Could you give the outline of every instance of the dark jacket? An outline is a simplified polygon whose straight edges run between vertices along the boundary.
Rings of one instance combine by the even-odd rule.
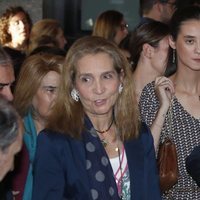
[[[90,192],[88,176],[87,178],[85,152],[82,140],[76,140],[61,134],[44,130],[38,137],[38,143],[35,160],[33,192],[33,200],[61,200],[66,199],[81,200],[92,199],[89,195]],[[127,157],[130,176],[131,199],[138,200],[160,200],[161,198],[160,194],[158,174],[156,166],[155,153],[153,143],[153,139],[150,131],[144,123],[141,129],[141,133],[138,139],[131,140],[124,143]]]
[[[199,187],[200,185],[200,146],[195,147],[194,149],[186,159],[186,168],[188,172],[191,176],[196,182]]]

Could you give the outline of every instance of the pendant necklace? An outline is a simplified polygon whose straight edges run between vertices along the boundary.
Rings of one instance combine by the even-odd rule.
[[[118,154],[119,163],[119,167],[121,178],[119,181],[120,186],[121,190],[119,196],[121,200],[123,200],[123,191],[122,193],[123,187],[123,178],[122,165],[122,161],[120,157],[121,153],[120,154],[120,150],[118,146],[115,150]]]
[[[95,131],[101,134],[108,132],[113,124],[114,120],[113,118],[108,128],[107,129],[102,131],[95,129]],[[100,139],[103,146],[105,147],[109,144],[107,140],[103,138],[104,139]]]

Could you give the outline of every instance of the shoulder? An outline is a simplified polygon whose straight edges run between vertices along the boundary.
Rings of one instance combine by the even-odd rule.
[[[37,145],[40,146],[50,146],[48,145],[55,147],[62,147],[62,146],[67,144],[70,139],[69,137],[64,134],[63,134],[59,132],[52,131],[52,130],[45,129],[43,130],[39,133],[39,134],[37,138]]]
[[[139,149],[143,149],[143,150],[147,151],[153,147],[153,138],[151,132],[149,128],[146,124],[147,123],[142,122],[140,127],[140,131],[139,136],[135,139],[128,141],[127,144],[135,146],[135,148]]]
[[[196,182],[199,187],[200,187],[200,146],[195,147],[194,149],[186,159],[186,167],[187,171],[190,175]]]
[[[139,139],[141,140],[143,144],[150,144],[150,146],[152,142],[153,144],[153,139],[150,129],[146,124],[147,123],[143,122],[141,123],[140,134]]]
[[[148,83],[143,89],[142,91],[140,100],[144,98],[146,99],[147,97],[149,99],[153,96],[155,96],[155,81]]]
[[[198,166],[199,170],[200,168],[200,146],[196,146],[198,147],[195,147],[193,151],[190,153],[186,159],[186,165],[187,169],[192,169]]]
[[[152,124],[152,121],[155,117],[157,110],[159,106],[159,101],[156,95],[155,90],[155,81],[152,82],[146,85],[142,91],[139,102],[139,107],[141,120],[146,122],[148,125]]]

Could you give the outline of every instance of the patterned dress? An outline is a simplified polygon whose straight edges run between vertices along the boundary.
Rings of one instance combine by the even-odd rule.
[[[168,121],[169,113],[167,114],[164,125],[162,129],[161,136],[160,140],[163,141],[166,135],[170,134],[172,139],[175,143],[177,151],[178,157],[178,162],[179,174],[178,183],[174,185],[172,189],[170,189],[167,193],[163,194],[163,199],[188,200],[200,200],[200,189],[192,179],[186,171],[185,162],[186,157],[189,155],[195,146],[200,145],[200,118],[195,118],[185,110],[176,97],[174,97],[172,102],[171,119],[171,130]],[[156,115],[159,106],[159,102],[156,96],[154,88],[155,86],[155,82],[147,84],[143,91],[140,100],[139,104],[141,115],[141,119],[146,122],[150,127]]]

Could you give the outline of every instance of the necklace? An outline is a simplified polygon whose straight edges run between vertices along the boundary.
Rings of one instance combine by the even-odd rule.
[[[95,131],[101,134],[105,133],[109,131],[114,121],[114,118],[113,118],[108,128],[107,129],[102,131],[95,129]]]
[[[123,186],[123,178],[122,165],[122,161],[120,157],[120,153],[121,155],[120,150],[118,146],[115,150],[116,152],[117,150],[119,162],[119,166],[121,178],[119,181],[120,186],[121,190],[119,194],[121,200],[122,198],[123,200],[123,194],[122,190]]]

